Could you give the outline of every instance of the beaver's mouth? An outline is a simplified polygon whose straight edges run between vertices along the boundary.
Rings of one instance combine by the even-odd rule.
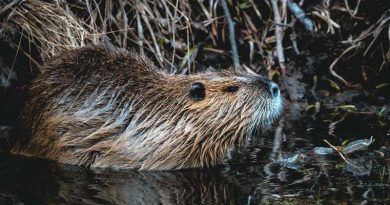
[[[268,86],[265,93],[266,93],[265,100],[263,97],[263,100],[259,105],[256,111],[255,110],[254,120],[258,127],[263,130],[270,127],[280,116],[283,108],[283,103],[281,93],[278,85],[275,83],[271,81]]]
[[[270,117],[271,123],[279,119],[281,115],[283,108],[283,101],[281,96],[279,95],[278,97],[273,99],[271,102],[271,107],[273,107],[273,110],[272,108],[269,115]]]
[[[282,113],[283,107],[283,103],[282,99],[279,95],[278,97],[264,101],[260,104],[258,106],[253,113],[251,122],[249,126],[248,127],[247,133],[245,141],[245,145],[251,144],[252,141],[255,136],[259,136],[265,133],[272,125],[274,123],[279,119]]]
[[[265,112],[257,116],[257,120],[259,120],[258,127],[259,125],[261,129],[265,129],[270,127],[274,122],[278,120],[281,115],[283,107],[283,103],[282,99],[279,94],[279,96],[278,97],[271,99],[267,100],[263,105],[264,107],[258,109],[258,110],[262,110],[265,111]]]

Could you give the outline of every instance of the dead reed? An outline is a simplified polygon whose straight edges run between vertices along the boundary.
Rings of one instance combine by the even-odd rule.
[[[16,26],[24,38],[28,39],[32,45],[38,48],[41,60],[54,55],[62,51],[92,43],[97,43],[102,36],[108,36],[114,44],[121,47],[130,48],[135,48],[141,53],[149,53],[163,67],[175,72],[196,72],[195,61],[201,52],[207,52],[217,56],[230,56],[236,67],[242,67],[247,70],[257,72],[262,69],[268,72],[269,77],[285,73],[286,61],[285,52],[292,49],[297,55],[300,51],[297,36],[305,32],[316,32],[323,30],[332,35],[341,27],[330,14],[335,11],[348,13],[352,19],[359,19],[360,0],[352,5],[348,0],[338,1],[325,0],[314,5],[303,1],[297,3],[291,0],[284,1],[270,0],[257,2],[252,0],[229,1],[223,0],[196,1],[182,0],[163,0],[159,1],[145,0],[115,0],[97,1],[53,0],[49,1],[33,0],[25,1],[13,0],[3,6],[0,10],[0,19],[4,24]],[[350,45],[345,52],[356,49],[361,41],[367,40],[369,36],[377,36],[388,27],[388,11],[375,25],[366,31],[362,31],[362,35],[347,42],[342,42]],[[329,68],[331,74],[346,85],[350,85],[344,78],[337,74],[334,67],[339,59],[337,57]],[[20,49],[17,42],[12,42],[16,48]],[[37,60],[34,55],[32,59]],[[340,58],[345,54],[341,53]],[[371,46],[367,44],[367,49]]]

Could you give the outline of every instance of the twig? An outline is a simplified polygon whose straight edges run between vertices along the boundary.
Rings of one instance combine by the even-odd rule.
[[[374,26],[375,30],[371,32],[372,36],[373,36],[373,40],[371,42],[367,47],[364,53],[363,54],[365,57],[367,54],[367,53],[378,37],[382,32],[382,30],[387,26],[385,25],[389,22],[390,18],[390,17],[387,16],[385,19],[381,20],[381,21],[378,26]],[[380,18],[382,19],[386,14],[385,14]],[[389,15],[388,13],[387,15]]]
[[[179,0],[176,0],[176,4],[174,8],[174,15],[172,19],[173,19],[172,22],[172,43],[176,42],[176,25],[175,21],[177,16],[178,8],[178,6]],[[172,55],[171,64],[174,65],[175,58],[176,52],[176,48],[177,47],[173,46],[173,50]],[[176,72],[176,68],[173,66],[171,66],[170,70],[172,74],[175,70]]]
[[[283,45],[282,43],[283,39],[284,32],[282,26],[280,26],[281,24],[281,19],[279,11],[278,2],[278,0],[271,0],[272,7],[274,15],[275,29],[276,43],[277,55],[283,76],[285,73],[285,61]]]
[[[139,47],[140,51],[140,54],[143,55],[144,55],[143,42],[145,38],[144,39],[143,31],[143,27],[140,19],[140,15],[138,11],[136,11],[136,18],[137,24],[138,38],[137,43]]]
[[[292,43],[292,46],[296,54],[299,54],[300,52],[298,48],[298,43],[297,45],[296,36],[297,38],[296,32],[294,28],[295,22],[296,22],[295,19],[292,19],[291,25],[292,31],[290,35],[290,39]]]
[[[20,47],[21,49],[21,44],[23,36],[23,31],[22,29],[18,45],[16,49],[16,53],[14,59],[12,63],[11,69],[9,73],[7,78],[7,82],[5,83],[8,83],[11,77],[11,75],[13,71],[17,57],[19,53]]]
[[[349,47],[349,48],[345,50],[333,61],[329,67],[329,70],[332,75],[341,81],[348,87],[355,87],[355,85],[353,85],[335,72],[333,68],[334,68],[335,64],[347,53],[352,50],[360,46],[360,43],[358,43],[354,45]]]
[[[327,32],[333,34],[335,33],[335,28],[340,28],[341,26],[335,22],[335,21],[331,19],[330,14],[328,10],[324,9],[314,8],[318,10],[316,11],[312,11],[312,15],[318,17],[327,23],[328,27]]]
[[[338,120],[329,124],[328,129],[329,127],[328,134],[330,135],[337,138],[337,135],[335,133],[336,125],[341,122],[344,121],[348,113],[347,111],[346,113],[344,113],[342,117]]]
[[[228,24],[229,34],[229,38],[231,46],[232,52],[232,56],[235,68],[237,69],[240,68],[239,56],[238,54],[237,47],[235,39],[235,32],[234,28],[235,24],[232,19],[230,12],[227,5],[226,0],[221,0],[221,2],[226,18]]]
[[[341,153],[339,149],[338,149],[333,145],[325,139],[324,138],[324,142],[327,143],[330,147],[336,151],[347,164],[351,164],[347,158]]]
[[[352,11],[350,8],[347,0],[344,0],[344,2],[346,6],[346,8],[349,13],[352,17],[360,19],[364,19],[365,18],[357,17],[356,16],[356,15],[358,11],[361,0],[359,0],[357,1],[355,9]]]
[[[314,27],[314,25],[311,19],[307,18],[303,9],[297,4],[291,0],[287,0],[287,6],[290,10],[296,17],[299,21],[300,22],[305,26],[306,30],[311,31],[309,32],[313,31]]]
[[[126,14],[125,5],[126,4],[122,1],[119,1],[121,12],[122,12],[123,24],[124,29],[122,43],[122,47],[127,49],[127,45],[128,31],[128,18]],[[97,8],[99,8],[98,5]]]
[[[15,0],[11,2],[6,5],[1,9],[0,10],[0,16],[5,12],[7,11],[13,6],[17,4],[18,4],[19,0]]]
[[[31,52],[27,52],[23,50],[24,49],[19,46],[11,42],[10,45],[13,48],[17,50],[20,50],[26,57],[27,55],[27,57],[37,68],[41,67],[41,63],[40,63],[34,59],[31,55]]]
[[[142,5],[139,5],[141,17],[143,20],[145,24],[148,29],[154,45],[155,47],[156,54],[156,58],[159,64],[163,67],[163,57],[161,53],[160,48],[155,35],[152,27],[146,14],[145,10]]]

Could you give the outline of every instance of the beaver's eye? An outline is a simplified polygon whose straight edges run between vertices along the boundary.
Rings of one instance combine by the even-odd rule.
[[[194,101],[200,101],[204,99],[205,97],[205,88],[204,84],[199,82],[194,82],[196,83],[193,83],[191,88],[190,93],[191,96]]]
[[[237,86],[229,86],[224,89],[225,92],[234,93],[238,91],[239,87]]]

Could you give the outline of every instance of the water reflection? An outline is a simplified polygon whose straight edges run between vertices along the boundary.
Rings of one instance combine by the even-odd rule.
[[[11,204],[16,204],[20,203],[27,204],[241,204],[246,203],[239,199],[242,195],[238,186],[233,182],[216,170],[195,170],[176,172],[140,172],[130,171],[126,172],[92,171],[78,167],[57,164],[40,160],[22,159],[8,156],[1,159],[0,164],[0,203]]]
[[[381,204],[390,204],[390,183],[389,179],[390,168],[385,170],[373,164],[374,168],[370,176],[356,177],[348,171],[348,166],[344,165],[337,159],[312,159],[302,167],[292,169],[267,159],[268,150],[264,148],[235,153],[234,157],[241,160],[231,160],[229,164],[224,167],[207,170],[191,170],[176,172],[137,172],[133,171],[121,172],[114,172],[98,170],[93,171],[83,168],[58,164],[36,159],[24,159],[0,153],[0,204],[279,204],[283,203],[298,204],[354,204],[358,203]],[[384,175],[380,175],[383,170]]]

